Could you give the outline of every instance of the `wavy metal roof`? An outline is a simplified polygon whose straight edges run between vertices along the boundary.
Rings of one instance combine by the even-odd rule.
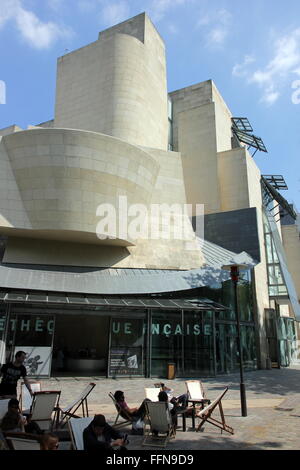
[[[222,248],[210,242],[198,240],[205,258],[205,264],[200,268],[187,271],[177,270],[171,270],[99,268],[56,266],[9,264],[0,263],[0,286],[5,289],[15,289],[92,294],[113,295],[158,293],[179,291],[208,285],[213,286],[229,278],[229,274],[221,269],[223,264],[244,263],[254,266],[256,262],[244,252],[238,255],[228,250]]]

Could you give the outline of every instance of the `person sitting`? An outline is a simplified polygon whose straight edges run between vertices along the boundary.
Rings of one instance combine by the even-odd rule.
[[[163,391],[160,391],[158,395],[158,401],[161,402],[165,402],[169,405],[168,406],[172,419],[172,424],[176,426],[177,424],[177,417],[176,408],[173,403],[170,402],[169,399],[167,392]]]
[[[138,407],[136,407],[130,408],[126,402],[125,399],[124,392],[122,391],[116,391],[114,395],[114,397],[121,411],[124,410],[132,417],[135,422],[139,419],[143,420],[146,414],[146,409],[145,402],[151,400],[147,399],[143,400],[142,404]],[[122,416],[125,417],[127,416]]]
[[[174,405],[177,410],[183,410],[187,408],[188,406],[188,394],[183,394],[176,397],[171,398],[170,402]]]
[[[8,403],[8,410],[4,416],[1,423],[1,430],[4,432],[25,432],[25,425],[27,422],[25,417],[21,414],[19,406],[19,402],[16,398],[11,398]]]
[[[2,431],[9,432],[24,432],[34,434],[43,434],[43,432],[35,421],[31,421],[30,415],[24,416],[21,412],[19,405],[19,401],[13,397],[8,403],[8,411],[4,416],[1,423],[1,427]]]
[[[104,415],[99,414],[95,415],[88,427],[83,430],[83,436],[84,450],[89,451],[109,451],[113,452],[114,448],[119,447],[121,452],[127,450],[125,446],[127,442],[125,438],[117,431],[107,423]]]
[[[53,433],[45,433],[40,439],[40,450],[58,450],[59,444],[59,440],[57,436]]]
[[[173,391],[174,390],[168,387],[163,383],[160,383],[160,387],[161,391],[165,391],[167,394],[171,394]]]

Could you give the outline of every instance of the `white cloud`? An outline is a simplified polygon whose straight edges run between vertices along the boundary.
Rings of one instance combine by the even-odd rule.
[[[206,45],[210,47],[219,46],[223,45],[230,31],[232,16],[228,10],[224,9],[220,9],[218,10],[214,10],[207,12],[200,17],[195,26],[203,31],[206,38]]]
[[[280,96],[281,89],[286,85],[287,81],[291,79],[291,74],[300,74],[300,28],[294,30],[289,34],[278,38],[274,43],[274,49],[273,56],[265,66],[256,70],[252,70],[248,67],[253,61],[247,61],[247,56],[246,56],[243,64],[234,66],[232,73],[236,76],[246,76],[248,77],[247,81],[260,87],[263,91],[261,101],[271,105],[275,103]]]
[[[248,68],[249,64],[254,63],[256,59],[252,56],[248,55],[246,55],[242,64],[237,64],[233,67],[232,74],[235,76],[239,77],[243,77],[247,75],[248,73]]]
[[[43,22],[37,17],[35,13],[24,8],[21,0],[1,0],[0,13],[0,27],[4,27],[8,21],[13,21],[22,38],[31,46],[37,49],[49,48],[58,38],[69,36],[72,31],[53,22]]]
[[[274,90],[273,86],[271,85],[270,87],[266,88],[264,93],[260,101],[266,103],[267,105],[271,105],[275,103],[278,99],[280,95],[280,93],[279,92]]]
[[[123,0],[115,2],[109,1],[101,2],[103,5],[100,16],[101,22],[108,27],[113,26],[121,22],[127,20],[130,15],[130,7],[128,2]]]
[[[207,40],[209,45],[213,44],[217,45],[218,44],[223,44],[224,41],[227,36],[228,32],[223,28],[219,27],[221,28],[215,28],[210,31],[208,35],[208,39]]]
[[[17,8],[19,4],[19,0],[2,0],[0,7],[0,28],[5,25],[5,23],[13,17],[15,9]]]
[[[149,6],[148,11],[152,21],[157,22],[163,19],[171,8],[189,3],[193,3],[194,0],[152,0],[152,1]]]

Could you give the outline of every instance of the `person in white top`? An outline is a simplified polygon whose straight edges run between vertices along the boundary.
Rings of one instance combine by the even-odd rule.
[[[161,402],[166,402],[170,411],[171,416],[173,425],[177,425],[177,417],[176,410],[174,406],[169,400],[169,398],[167,392],[163,391],[160,391],[158,395],[158,400]]]

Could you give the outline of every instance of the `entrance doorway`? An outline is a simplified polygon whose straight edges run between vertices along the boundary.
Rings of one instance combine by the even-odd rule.
[[[107,366],[109,335],[109,317],[96,315],[71,315],[57,314],[56,319],[53,352],[52,370],[51,375],[73,375],[88,376],[93,375],[107,376]]]

